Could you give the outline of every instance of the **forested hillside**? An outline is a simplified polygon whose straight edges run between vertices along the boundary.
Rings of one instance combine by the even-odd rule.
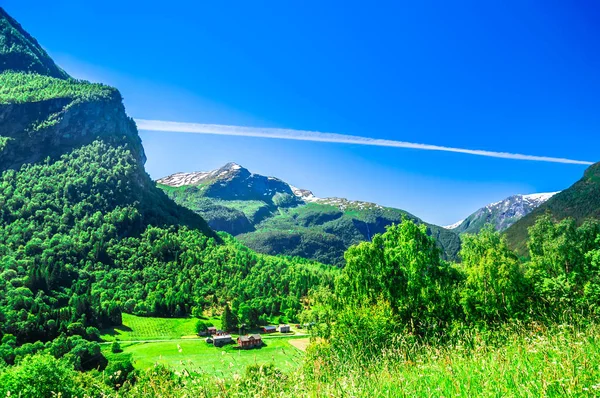
[[[176,202],[201,215],[213,229],[230,233],[247,246],[261,253],[290,255],[316,260],[323,263],[344,266],[343,254],[348,247],[363,241],[370,241],[375,234],[384,232],[387,227],[407,219],[427,225],[428,234],[433,236],[445,259],[456,259],[460,246],[460,240],[457,234],[444,228],[425,223],[415,216],[405,211],[360,201],[353,201],[341,198],[317,198],[308,190],[296,188],[277,178],[255,174],[234,163],[230,163],[211,172],[178,173],[158,180],[158,185]]]
[[[5,10],[0,7],[0,70],[19,70],[32,72],[59,78],[69,78],[68,74],[55,64],[38,42],[22,28],[20,24],[7,14]]]
[[[528,228],[532,226],[541,215],[550,214],[553,219],[559,221],[567,218],[571,218],[575,220],[578,225],[589,219],[600,220],[600,163],[596,163],[588,168],[585,172],[583,178],[567,189],[557,194],[516,223],[506,231],[506,236],[511,247],[516,248],[520,254],[525,254],[527,251],[526,245]]]
[[[300,299],[311,286],[331,283],[332,277],[326,267],[300,259],[274,258],[254,253],[230,238],[217,236],[199,215],[175,204],[156,186],[144,170],[145,155],[133,120],[126,115],[119,92],[111,87],[72,79],[58,68],[35,41],[1,9],[0,24],[2,28],[0,60],[0,205],[0,336],[17,345],[34,341],[50,342],[58,336],[97,339],[99,328],[120,324],[122,311],[141,315],[180,316],[198,314],[211,307],[221,310],[226,305],[245,305],[248,321],[256,323],[260,315],[284,313],[293,319],[300,310]],[[15,360],[12,353],[2,358],[9,363]]]

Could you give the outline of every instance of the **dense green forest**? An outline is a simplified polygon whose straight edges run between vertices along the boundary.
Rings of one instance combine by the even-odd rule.
[[[571,218],[558,223],[545,215],[530,229],[529,248],[532,258],[524,262],[508,247],[505,239],[490,226],[477,235],[466,235],[459,264],[448,263],[440,258],[439,249],[423,227],[406,220],[373,239],[350,248],[346,253],[347,266],[336,276],[334,285],[314,284],[307,297],[307,305],[299,316],[302,321],[313,324],[313,342],[306,355],[303,367],[292,373],[283,373],[274,366],[249,367],[241,377],[221,381],[199,374],[181,374],[159,367],[143,372],[133,370],[128,361],[111,363],[97,370],[85,371],[98,347],[73,333],[71,337],[61,336],[52,342],[20,345],[12,335],[4,335],[0,352],[15,364],[0,372],[4,392],[10,391],[60,391],[67,396],[85,393],[99,396],[103,393],[118,396],[180,396],[184,394],[203,396],[241,396],[264,393],[267,397],[289,392],[301,396],[315,396],[326,390],[330,396],[344,396],[349,390],[360,397],[370,391],[390,396],[454,391],[461,396],[497,391],[517,396],[524,382],[532,395],[579,395],[596,388],[595,370],[600,362],[600,341],[597,330],[600,283],[600,222],[588,221],[579,226]],[[232,315],[235,311],[225,307],[229,322],[243,322]],[[126,375],[115,385],[107,372]],[[33,381],[31,375],[43,375],[42,381]]]
[[[258,324],[260,316],[281,315],[292,321],[302,309],[300,300],[312,286],[332,284],[333,275],[327,267],[298,258],[277,258],[256,254],[226,235],[220,236],[211,230],[200,216],[172,202],[154,183],[144,170],[145,154],[134,122],[126,115],[119,92],[111,87],[73,79],[65,74],[53,72],[39,45],[2,11],[0,15],[3,37],[0,68],[0,121],[3,128],[0,164],[0,305],[1,364],[13,364],[28,354],[42,352],[58,357],[77,358],[77,369],[102,368],[107,364],[98,347],[99,329],[121,324],[121,313],[172,317],[198,315],[211,308],[221,311],[227,304],[249,325]],[[40,69],[32,59],[35,54],[48,68]]]
[[[23,29],[20,24],[7,14],[5,10],[0,7],[0,70],[24,70],[59,78],[68,78],[68,74],[58,67],[36,40]]]
[[[263,314],[278,314],[282,307],[293,318],[300,308],[299,298],[314,284],[330,283],[331,278],[326,268],[301,259],[276,258],[255,254],[226,236],[220,237],[210,231],[198,216],[171,203],[151,182],[127,146],[115,146],[100,140],[72,150],[55,161],[49,159],[39,164],[24,165],[17,171],[8,169],[2,173],[0,188],[0,246],[2,269],[2,290],[6,293],[0,299],[1,333],[16,336],[19,343],[49,340],[64,333],[75,334],[89,327],[103,327],[119,323],[121,311],[144,315],[183,316],[236,299],[252,309],[254,319]]]

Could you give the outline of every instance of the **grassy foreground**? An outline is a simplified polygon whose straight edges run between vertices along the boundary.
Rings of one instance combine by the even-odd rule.
[[[478,396],[521,397],[600,396],[600,328],[596,326],[580,331],[566,326],[534,333],[522,331],[508,336],[504,344],[497,346],[486,343],[477,335],[464,340],[459,344],[441,347],[402,348],[383,352],[380,360],[367,364],[361,364],[358,357],[345,362],[339,358],[330,362],[314,355],[311,363],[313,382],[306,386],[307,396],[347,396],[408,397],[412,396],[437,397],[465,397]]]
[[[203,364],[202,349],[184,340],[180,352],[168,347],[154,354],[173,358],[167,365],[172,365],[178,354],[182,362],[176,371],[163,366],[152,366],[137,373],[134,385],[127,382],[116,392],[103,383],[118,374],[104,372],[96,375],[74,371],[64,361],[58,363],[49,356],[33,357],[16,366],[0,369],[0,396],[17,396],[22,391],[26,397],[33,387],[53,391],[46,396],[151,397],[418,397],[575,397],[600,396],[600,327],[592,326],[581,330],[571,327],[554,327],[550,329],[526,329],[503,332],[491,336],[478,333],[463,333],[457,344],[421,346],[407,339],[396,341],[393,349],[383,351],[377,358],[369,360],[354,354],[359,348],[335,346],[335,342],[314,342],[307,352],[302,366],[293,371],[280,371],[283,362],[276,357],[274,366],[248,366],[243,370],[228,372],[227,368],[240,362],[237,355],[249,354],[247,364],[261,363],[252,361],[252,355],[263,350],[234,353],[226,349],[221,351],[222,357],[211,374]],[[197,368],[184,365],[187,359],[202,364]],[[158,348],[162,346],[161,342],[147,344]],[[284,344],[291,340],[273,339]],[[48,379],[56,373],[57,379]]]
[[[272,364],[286,375],[285,377],[264,375],[253,379],[251,384],[265,396],[275,396],[282,393],[292,393],[298,396],[373,396],[377,397],[440,396],[509,396],[520,397],[557,396],[600,396],[600,327],[596,326],[580,329],[569,326],[557,326],[550,329],[532,327],[524,328],[517,327],[490,335],[462,333],[458,343],[447,345],[418,345],[399,339],[393,349],[382,352],[380,357],[372,361],[359,356],[360,347],[345,347],[333,341],[314,344],[310,347],[306,356],[290,343],[290,338],[269,336],[265,338],[266,346],[260,349],[240,351],[231,346],[219,348],[207,344],[202,340],[178,340],[183,337],[193,335],[194,318],[147,318],[123,314],[124,327],[114,332],[104,334],[103,338],[110,340],[118,336],[122,342],[123,354],[110,354],[110,345],[103,345],[103,351],[109,359],[131,356],[135,368],[152,376],[152,368],[159,363],[178,373],[192,374],[187,378],[173,377],[167,384],[173,383],[171,390],[159,393],[165,396],[179,396],[193,379],[195,385],[204,385],[203,394],[213,391],[215,379],[225,383],[218,389],[232,394],[238,387],[236,383],[249,365],[263,365]],[[125,343],[126,340],[163,340],[173,340],[144,343]]]
[[[149,369],[131,390],[121,390],[118,396],[153,396],[170,397],[189,396],[212,397],[235,397],[248,396],[277,397],[283,394],[298,397],[488,397],[580,397],[600,395],[600,327],[594,326],[580,330],[570,327],[558,327],[547,330],[521,330],[490,337],[475,333],[463,337],[460,343],[443,346],[419,346],[407,341],[398,341],[395,349],[382,352],[380,358],[370,361],[335,347],[326,342],[317,343],[310,347],[303,367],[293,372],[253,371],[240,376],[209,378],[194,374],[169,373],[157,368]],[[491,344],[492,340],[504,342]]]

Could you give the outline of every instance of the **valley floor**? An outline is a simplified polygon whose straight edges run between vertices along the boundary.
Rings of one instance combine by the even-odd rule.
[[[241,350],[233,343],[220,348],[207,343],[203,337],[198,337],[194,332],[196,318],[165,318],[145,317],[123,314],[123,325],[113,329],[102,331],[102,351],[109,360],[117,360],[123,357],[130,356],[136,369],[149,369],[156,364],[161,364],[177,371],[185,371],[221,377],[230,377],[236,374],[243,374],[247,365],[264,365],[272,363],[280,370],[288,372],[297,369],[302,361],[307,339],[307,335],[301,331],[295,331],[289,334],[276,333],[263,336],[264,345],[260,348]],[[111,353],[111,343],[116,340],[120,342],[123,352],[116,354]],[[219,326],[219,319],[210,319],[212,323]],[[237,339],[238,334],[232,334],[233,341]]]
[[[233,397],[250,396],[273,397],[289,396],[300,397],[495,397],[577,397],[600,396],[600,328],[593,326],[579,330],[569,326],[559,326],[551,329],[536,331],[522,329],[499,336],[504,342],[497,345],[488,343],[478,333],[467,337],[457,345],[448,346],[398,347],[398,351],[389,351],[374,361],[365,361],[357,357],[327,357],[328,349],[301,355],[298,351],[285,359],[277,353],[290,353],[288,342],[301,343],[301,339],[278,339],[282,345],[273,345],[258,362],[273,354],[275,366],[285,373],[255,373],[235,376],[240,366],[253,363],[252,352],[240,353],[223,350],[219,359],[195,345],[181,345],[181,354],[172,347],[145,357],[138,355],[140,365],[147,366],[160,355],[181,373],[195,366],[204,374],[212,374],[218,378],[184,377],[173,379],[154,372],[145,385],[153,387],[145,390],[153,396],[179,397],[194,393],[207,397]],[[176,359],[195,349],[200,349],[189,356],[191,363],[175,363]],[[303,368],[297,367],[299,362],[304,362]],[[158,351],[162,345],[153,344]],[[133,389],[130,396],[137,396]]]

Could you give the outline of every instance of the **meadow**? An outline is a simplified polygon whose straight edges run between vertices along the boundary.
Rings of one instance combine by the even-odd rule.
[[[123,313],[123,325],[103,331],[101,338],[106,341],[102,346],[102,352],[110,360],[118,360],[130,357],[136,369],[145,370],[159,363],[174,370],[192,372],[222,377],[243,373],[248,365],[276,364],[277,368],[287,372],[297,369],[303,357],[302,351],[289,343],[290,339],[304,340],[302,333],[282,335],[278,333],[263,336],[264,346],[258,349],[240,350],[233,344],[219,348],[207,343],[195,333],[196,318],[171,318],[141,317]],[[111,341],[119,340],[123,352],[115,354],[111,352]],[[207,320],[218,328],[221,320],[212,318]],[[237,339],[237,334],[233,334],[233,339]]]
[[[101,331],[101,338],[106,341],[113,341],[118,339],[122,341],[143,340],[163,340],[187,338],[196,338],[195,326],[198,319],[192,317],[178,318],[142,317],[124,313],[122,316],[123,324],[112,328]],[[211,318],[208,322],[212,322],[215,326],[220,327],[220,320]]]
[[[235,374],[243,374],[248,365],[258,365],[275,364],[278,369],[287,372],[297,369],[303,359],[303,353],[289,343],[289,338],[264,338],[265,345],[259,349],[241,350],[234,344],[219,348],[207,343],[203,340],[187,340],[145,343],[126,343],[122,345],[123,352],[118,354],[111,354],[109,345],[103,348],[105,355],[110,359],[118,359],[123,356],[131,356],[135,368],[141,370],[150,368],[157,364],[161,364],[180,372],[185,370],[190,373],[206,374],[219,377],[229,377]]]

